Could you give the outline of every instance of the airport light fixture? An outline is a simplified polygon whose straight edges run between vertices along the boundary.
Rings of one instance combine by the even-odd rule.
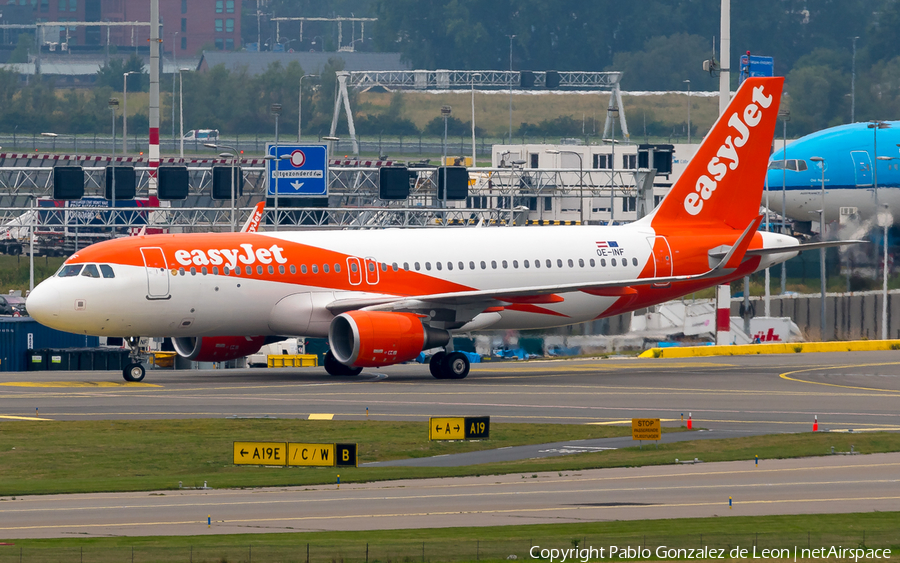
[[[472,122],[471,133],[472,131],[472,166],[473,168],[477,167],[475,128],[475,89],[474,91],[475,80],[481,78],[481,73],[475,73],[471,75],[471,88]]]
[[[584,205],[583,190],[584,186],[583,171],[583,156],[578,152],[570,150],[564,150],[548,149],[545,151],[549,154],[554,154],[558,155],[564,153],[576,155],[579,160],[579,183],[580,215],[580,224],[584,225]]]
[[[447,208],[447,171],[446,167],[447,163],[447,142],[448,120],[451,114],[452,108],[448,105],[443,105],[440,110],[441,116],[444,122],[443,149],[443,157],[441,165],[444,171],[443,207]]]
[[[821,294],[820,327],[820,338],[825,342],[826,326],[826,279],[825,256],[825,249],[823,246],[820,250],[820,290]],[[810,158],[811,161],[819,163],[822,172],[821,179],[821,207],[818,211],[820,224],[820,232],[823,242],[825,238],[825,159],[821,157],[815,156]]]
[[[189,68],[178,68],[179,84],[179,110],[180,132],[180,158],[183,163],[184,155],[184,142],[183,97],[183,83],[182,72],[188,72],[192,70]]]

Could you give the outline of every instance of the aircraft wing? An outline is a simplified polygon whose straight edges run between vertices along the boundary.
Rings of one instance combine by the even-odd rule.
[[[489,305],[508,303],[550,303],[562,301],[559,293],[580,291],[601,295],[626,295],[628,288],[641,285],[666,284],[675,282],[696,281],[728,275],[738,267],[747,253],[747,247],[764,216],[760,215],[750,223],[735,244],[724,254],[715,267],[702,274],[641,278],[550,285],[463,291],[413,296],[393,296],[341,299],[331,303],[326,307],[333,315],[353,310],[404,311],[415,312],[432,308],[437,304],[453,307],[480,304]]]
[[[795,246],[770,248],[754,249],[746,251],[746,256],[761,256],[771,254],[778,254],[792,252],[799,252],[816,249],[845,246],[865,243],[869,241],[861,240],[848,240],[846,241],[829,241],[809,243],[803,243]],[[725,255],[725,250],[720,251],[710,251],[709,256],[713,258],[718,258]]]

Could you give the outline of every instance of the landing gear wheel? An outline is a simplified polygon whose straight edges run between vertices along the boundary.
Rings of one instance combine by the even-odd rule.
[[[349,367],[337,361],[332,352],[328,351],[325,355],[324,360],[324,367],[329,375],[336,376],[355,376],[360,374],[363,369],[360,367]]]
[[[445,379],[443,364],[447,354],[442,351],[433,355],[430,360],[429,365],[430,372],[433,377],[437,379]]]
[[[139,382],[143,380],[145,376],[145,369],[141,363],[130,363],[123,369],[123,376],[126,381],[131,382]]]
[[[453,379],[463,379],[468,375],[470,367],[470,363],[466,355],[460,352],[453,352],[448,354],[442,363],[444,378]]]

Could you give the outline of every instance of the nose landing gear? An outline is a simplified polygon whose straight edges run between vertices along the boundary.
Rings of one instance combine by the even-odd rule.
[[[126,340],[130,348],[129,357],[129,363],[123,368],[123,378],[128,382],[139,382],[143,380],[146,374],[146,370],[143,363],[148,357],[148,353],[140,348],[140,337],[128,337]]]
[[[432,375],[435,379],[463,379],[468,375],[470,367],[470,363],[466,355],[460,352],[438,352],[432,356],[429,364],[429,368]]]

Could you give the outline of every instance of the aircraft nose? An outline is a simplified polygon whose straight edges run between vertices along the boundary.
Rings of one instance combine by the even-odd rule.
[[[59,317],[60,305],[60,295],[58,291],[46,282],[40,284],[30,293],[26,299],[26,309],[29,315],[40,323],[49,326],[53,326]]]

